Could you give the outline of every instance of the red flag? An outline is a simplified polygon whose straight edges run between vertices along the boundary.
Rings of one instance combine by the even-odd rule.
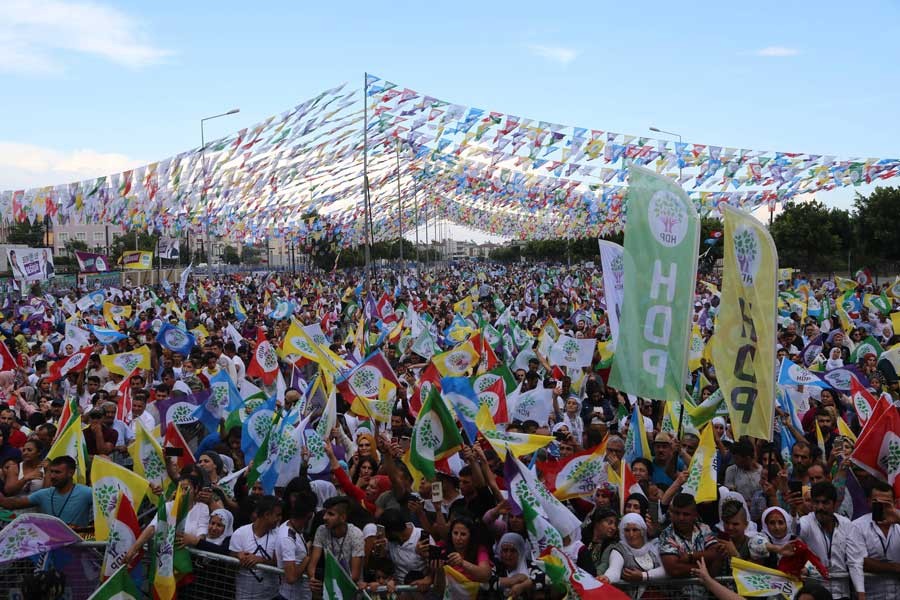
[[[900,495],[900,414],[894,406],[884,400],[880,400],[875,412],[861,433],[850,457],[851,461],[871,474],[886,482],[893,487],[895,495]],[[882,406],[886,407],[881,411]]]
[[[1,339],[0,341],[0,371],[12,371],[16,369],[18,365],[15,359],[6,345]]]
[[[134,374],[134,370],[131,375],[123,379],[118,388],[118,398],[116,418],[129,426],[133,420],[132,409],[132,395],[130,387],[131,376]]]
[[[782,557],[779,561],[777,569],[795,577],[800,577],[804,572],[806,563],[809,562],[818,570],[822,577],[829,578],[829,572],[827,566],[823,564],[817,555],[813,553],[803,541],[796,539],[791,542],[794,552],[791,556]]]
[[[872,415],[876,404],[876,400],[862,384],[858,380],[856,377],[851,377],[851,383],[850,394],[854,409],[860,423],[863,427]]]
[[[486,400],[489,404],[489,407],[496,402],[496,410],[492,412],[492,418],[495,423],[509,423],[505,385],[505,380],[501,377],[482,391],[478,393],[479,402],[483,402],[482,396],[487,396]]]
[[[270,385],[276,378],[278,371],[278,358],[274,347],[268,340],[260,327],[257,331],[257,344],[246,372],[247,376],[255,376],[260,378],[266,385]]]
[[[636,493],[646,496],[633,474],[627,460],[620,460],[620,490],[619,494],[620,508],[620,514],[624,514],[625,501],[629,495]]]
[[[172,448],[181,449],[180,455],[176,456],[177,462],[179,469],[189,466],[195,463],[195,459],[188,445],[177,426],[174,422],[169,422],[165,434],[163,448]]]
[[[480,372],[490,371],[500,364],[500,361],[496,354],[481,332],[477,332],[471,339],[475,349],[480,354],[479,369]]]
[[[120,567],[124,564],[124,556],[140,535],[141,529],[131,501],[124,493],[119,492],[119,500],[112,518],[108,522],[111,535],[106,547],[103,563],[103,567],[100,574],[101,581],[106,580]],[[136,563],[140,558],[140,553],[133,559],[132,564]]]
[[[48,372],[48,380],[52,382],[62,379],[70,372],[78,372],[82,370],[86,367],[93,352],[93,347],[87,347],[75,353],[64,359],[60,359],[52,363]],[[0,350],[0,355],[5,347]]]
[[[387,293],[384,293],[376,306],[376,312],[378,317],[385,323],[390,323],[398,320],[398,318],[394,311],[390,298]]]
[[[424,397],[427,397],[429,390],[433,387],[440,391],[441,389],[441,376],[436,366],[431,361],[422,372],[414,387],[413,392],[409,399],[409,406],[413,416],[417,416],[421,409]]]

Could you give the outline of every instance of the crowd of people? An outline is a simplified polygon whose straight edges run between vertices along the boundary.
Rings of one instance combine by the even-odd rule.
[[[87,289],[6,299],[0,331],[9,355],[0,372],[0,500],[6,519],[30,510],[52,515],[87,533],[94,516],[92,488],[77,482],[78,456],[45,457],[74,410],[81,417],[88,466],[99,456],[133,469],[132,447],[138,426],[166,445],[159,406],[173,398],[193,398],[224,372],[238,390],[254,389],[276,399],[281,415],[297,409],[310,430],[333,409],[335,424],[320,437],[325,467],[312,443],[303,448],[298,472],[280,473],[273,490],[251,475],[255,457],[246,452],[248,406],[236,420],[181,422],[176,426],[195,460],[185,465],[184,454],[165,452],[169,486],[152,485],[154,494],[171,503],[178,486],[188,503],[175,545],[238,558],[235,599],[290,600],[328,596],[327,565],[332,556],[359,589],[408,597],[551,598],[566,594],[547,575],[534,509],[511,501],[504,454],[481,434],[434,462],[434,477],[423,476],[408,460],[433,356],[481,335],[477,360],[465,371],[468,378],[504,366],[510,374],[509,417],[493,423],[499,432],[545,436],[539,448],[517,457],[551,493],[561,468],[580,455],[603,464],[588,490],[560,501],[578,526],[559,531],[561,551],[576,568],[634,598],[735,598],[735,588],[718,582],[736,559],[808,579],[797,598],[891,599],[900,596],[900,519],[894,487],[849,460],[863,425],[847,391],[811,386],[783,386],[789,405],[779,405],[772,441],[734,437],[708,353],[684,386],[697,411],[670,421],[663,402],[635,397],[606,385],[611,360],[615,360],[601,275],[593,266],[503,266],[481,263],[425,271],[304,273],[299,275],[264,273],[192,278],[184,286],[106,288],[101,303],[83,303]],[[780,284],[785,295],[778,330],[778,358],[825,371],[856,362],[873,397],[900,401],[900,380],[889,362],[856,347],[873,336],[885,350],[898,343],[889,314],[863,307],[844,321],[836,310],[798,311],[795,299],[840,309],[841,291],[829,281],[797,279]],[[340,386],[313,403],[316,380],[349,370],[375,352],[381,352],[398,384],[389,399],[388,419],[360,411]],[[330,365],[280,352],[278,380],[267,383],[252,366],[261,339],[282,350],[292,323],[320,329],[326,340],[318,352]],[[704,427],[714,431],[717,501],[699,503],[683,489]],[[598,341],[590,365],[577,371],[554,363],[548,348],[561,336]],[[705,341],[714,333],[719,296],[714,275],[697,282],[693,320]],[[148,347],[151,365],[124,376],[109,369],[102,358]],[[158,510],[148,501],[137,510],[143,530],[124,560],[132,563],[158,528]],[[167,324],[197,337],[189,353],[175,352],[157,335]],[[544,410],[516,414],[512,403],[531,390],[546,390]],[[54,365],[90,348],[86,364],[59,377]],[[883,297],[881,285],[854,291]],[[821,347],[809,361],[806,350],[819,339]],[[121,393],[124,378],[130,383],[127,402]],[[634,483],[616,478],[627,470]],[[785,434],[795,441],[785,450]]]

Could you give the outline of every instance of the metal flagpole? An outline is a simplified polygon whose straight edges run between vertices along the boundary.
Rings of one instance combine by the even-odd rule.
[[[419,261],[419,217],[417,195],[417,187],[418,179],[413,179],[414,187],[414,195],[415,231],[416,257],[416,270],[418,273],[419,267],[418,265]]]
[[[398,137],[396,151],[397,177],[398,213],[400,250],[399,255],[401,266],[403,265],[403,230],[402,201],[400,175],[400,159],[399,155],[400,147],[400,141]]]
[[[365,245],[365,266],[368,278],[371,270],[371,250],[370,246],[371,224],[371,216],[369,202],[369,189],[367,171],[367,139],[368,119],[367,96],[367,87],[368,75],[364,72],[364,85],[363,89],[364,101],[364,148],[363,157],[364,161],[363,184],[363,188],[365,219],[365,234],[366,238]]]

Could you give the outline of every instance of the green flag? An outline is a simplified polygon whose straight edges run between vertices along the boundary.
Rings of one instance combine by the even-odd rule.
[[[323,591],[323,600],[353,600],[359,598],[369,598],[368,594],[364,592],[358,591],[356,584],[330,551],[326,549],[325,554],[324,582]]]
[[[871,334],[857,344],[850,356],[850,362],[855,364],[867,354],[874,353],[878,358],[884,351],[884,350],[877,340]]]
[[[89,600],[142,600],[143,596],[139,592],[128,571],[127,565],[123,565],[108,579],[90,596]]]
[[[627,199],[627,218],[623,256],[624,266],[624,289],[619,338],[608,384],[619,390],[645,398],[676,401],[681,399],[687,369],[688,351],[692,324],[691,317],[698,257],[699,219],[695,208],[683,190],[670,179],[642,168],[631,166]]]
[[[463,443],[460,432],[445,403],[434,386],[432,387],[420,411],[413,428],[410,447],[410,463],[417,469],[429,480],[435,479],[434,461],[444,458],[460,449]]]

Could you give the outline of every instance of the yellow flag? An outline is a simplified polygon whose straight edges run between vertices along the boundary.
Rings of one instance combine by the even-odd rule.
[[[776,357],[775,350],[777,251],[770,235],[762,224],[749,214],[728,206],[724,206],[724,261],[722,295],[716,330],[716,343],[711,350],[718,380],[728,407],[735,435],[771,440],[774,414]]]
[[[467,317],[472,313],[474,309],[473,302],[471,296],[467,296],[459,301],[453,304],[453,309],[455,313],[459,314],[463,317]]]
[[[87,470],[86,451],[82,428],[81,418],[73,418],[58,435],[49,450],[46,457],[48,461],[61,456],[69,456],[76,459],[76,470],[74,476],[75,483],[86,484],[87,480]]]
[[[857,437],[842,417],[839,416],[837,425],[839,432],[841,436],[849,438],[853,443],[856,443]]]
[[[892,322],[892,328],[895,335],[900,335],[900,312],[890,313],[891,324]]]
[[[140,420],[134,420],[135,438],[132,444],[128,446],[128,452],[133,460],[135,472],[152,484],[165,488],[169,479],[166,469],[166,463],[163,451],[159,443],[152,433],[147,431]],[[150,491],[151,499],[155,498],[154,494]]]
[[[101,362],[109,372],[127,376],[131,374],[137,368],[148,370],[151,368],[150,349],[146,344],[136,350],[124,353],[100,356]]]
[[[104,302],[103,309],[104,318],[109,326],[112,328],[118,329],[119,320],[131,318],[132,313],[132,307],[128,305],[124,306],[117,305],[110,302]]]
[[[702,336],[700,328],[698,324],[694,324],[691,334],[689,345],[689,354],[688,367],[689,371],[693,372],[701,367],[701,361],[705,348],[705,343]]]
[[[120,492],[124,494],[135,507],[140,506],[149,489],[149,484],[146,479],[132,471],[114,463],[103,456],[98,455],[93,458],[91,469],[91,477],[93,496],[93,506],[95,537],[97,541],[106,541],[109,535],[108,519],[113,518]]]
[[[204,340],[210,337],[210,335],[207,329],[202,323],[197,326],[189,331],[194,334],[196,338],[200,341]]]
[[[547,446],[555,440],[553,436],[535,435],[515,432],[511,433],[498,431],[490,414],[490,410],[487,404],[482,403],[476,416],[476,425],[479,431],[497,453],[501,460],[506,460],[507,449],[517,457],[525,456]]]
[[[176,315],[180,320],[184,320],[184,314],[182,310],[174,300],[175,299],[170,299],[168,303],[165,306],[171,313]]]
[[[357,396],[354,399],[351,406],[351,411],[356,414],[363,417],[368,417],[376,421],[384,423],[389,423],[396,398],[396,385],[387,379],[383,377],[379,383],[379,387],[378,398],[374,399]]]
[[[432,361],[442,376],[461,376],[478,363],[480,356],[470,339],[448,351],[436,355],[432,357]]]
[[[717,487],[717,475],[715,466],[716,449],[711,422],[705,426],[701,433],[698,447],[693,456],[688,469],[688,477],[681,491],[693,495],[697,503],[716,500],[718,492]]]
[[[843,293],[843,292],[856,290],[858,283],[852,279],[835,276],[834,279],[839,291]]]

